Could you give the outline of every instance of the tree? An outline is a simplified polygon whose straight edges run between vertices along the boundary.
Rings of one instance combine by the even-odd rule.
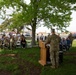
[[[12,28],[13,27],[17,26],[15,27],[23,26],[25,24],[30,24],[30,25],[32,28],[32,38],[33,36],[32,41],[32,45],[36,44],[35,43],[35,35],[36,27],[40,25],[37,24],[42,21],[44,22],[44,26],[47,26],[49,28],[53,28],[51,27],[57,26],[57,28],[62,29],[64,27],[70,26],[69,25],[69,23],[71,19],[70,14],[71,16],[71,10],[72,10],[71,6],[72,2],[74,5],[75,1],[67,0],[66,1],[62,0],[30,0],[30,4],[28,6],[25,1],[26,0],[1,0],[0,5],[0,9],[3,10],[4,14],[5,13],[5,9],[8,8],[12,7],[13,9],[14,7],[14,12],[12,16],[13,16]]]
[[[9,23],[10,20],[6,19],[5,22],[4,20],[0,26],[0,31],[2,31],[6,29],[7,29],[7,27]]]

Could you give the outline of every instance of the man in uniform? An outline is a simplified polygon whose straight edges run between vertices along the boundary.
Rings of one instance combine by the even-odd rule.
[[[51,32],[53,34],[49,36],[46,40],[45,44],[48,44],[49,42],[50,46],[50,56],[51,64],[52,64],[51,68],[58,68],[59,64],[59,44],[61,40],[59,36],[55,34],[55,30],[53,28]]]

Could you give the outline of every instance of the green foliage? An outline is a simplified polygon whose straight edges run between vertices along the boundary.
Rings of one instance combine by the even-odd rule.
[[[73,47],[76,47],[76,40],[73,40]]]
[[[15,15],[13,15],[14,21],[13,25],[11,26],[13,27],[17,27],[15,26],[20,27],[18,26],[25,24],[23,23],[27,23],[31,24],[33,22],[34,18],[37,18],[36,23],[37,23],[42,20],[46,23],[45,24],[44,26],[51,27],[49,26],[53,27],[51,26],[57,26],[59,28],[65,27],[69,26],[68,22],[69,23],[71,19],[70,17],[71,13],[71,4],[69,3],[75,3],[75,1],[71,1],[67,0],[66,1],[60,0],[47,0],[49,1],[45,0],[37,0],[39,1],[33,0],[34,1],[31,0],[31,2],[28,6],[24,1],[25,0],[18,0],[20,1],[16,0],[11,0],[13,1],[9,0],[3,0],[2,2],[1,0],[0,7],[5,8],[6,7],[7,8],[12,7],[17,11]],[[18,12],[20,13],[17,13]]]

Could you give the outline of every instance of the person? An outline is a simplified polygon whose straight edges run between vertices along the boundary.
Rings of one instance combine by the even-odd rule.
[[[37,33],[37,42],[39,42],[39,35]]]
[[[61,40],[59,44],[59,63],[60,65],[63,61],[63,51],[62,40],[59,33],[58,32],[58,36],[59,36]]]
[[[52,64],[51,68],[58,68],[59,66],[59,44],[61,40],[59,36],[55,34],[55,30],[53,28],[51,32],[52,32],[52,36],[51,34],[46,40],[45,44],[46,46],[49,42],[50,46],[50,56],[51,64]]]
[[[63,37],[61,41],[64,51],[67,51],[67,40],[64,38]]]
[[[14,47],[14,36],[10,36],[10,49],[12,50]]]
[[[40,40],[44,41],[44,35],[42,34],[41,33]]]
[[[66,39],[67,43],[67,50],[69,50],[71,45],[71,40],[68,38]]]
[[[59,45],[59,63],[60,65],[63,61],[63,49],[62,40]]]
[[[25,48],[26,46],[26,40],[24,36],[25,35],[22,35],[21,40],[21,44],[22,48]]]
[[[71,45],[72,47],[73,37],[71,32],[68,36],[68,38],[69,38],[71,42]]]

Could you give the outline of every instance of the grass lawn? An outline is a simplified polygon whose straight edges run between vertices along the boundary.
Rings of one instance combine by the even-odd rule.
[[[58,69],[54,69],[50,68],[50,65],[47,65],[43,66],[38,63],[40,55],[40,49],[37,47],[23,49],[19,48],[12,50],[0,50],[0,75],[76,75],[76,40],[74,40],[73,43],[72,48],[70,48],[70,50],[64,53],[64,60],[63,62]]]

